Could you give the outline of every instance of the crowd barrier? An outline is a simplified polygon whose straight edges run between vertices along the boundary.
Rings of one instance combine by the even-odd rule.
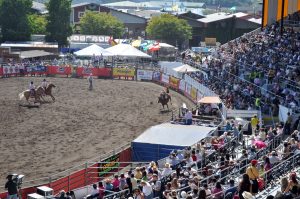
[[[196,103],[201,97],[208,95],[212,95],[212,91],[196,81],[192,81],[190,76],[186,75],[183,80],[163,73],[159,71],[124,68],[87,68],[83,67],[73,68],[70,66],[36,66],[26,67],[23,72],[19,67],[3,66],[0,69],[0,77],[10,77],[26,75],[34,75],[38,74],[45,75],[71,75],[76,74],[77,77],[83,77],[91,74],[94,76],[105,78],[112,78],[127,79],[143,81],[152,81],[163,85],[169,87],[182,94]],[[89,165],[87,162],[82,170],[78,168],[75,172],[64,171],[64,177],[58,179],[57,175],[43,179],[44,183],[38,183],[37,180],[32,181],[33,186],[26,188],[22,188],[22,198],[27,198],[28,194],[36,192],[36,187],[44,185],[52,188],[55,194],[62,190],[68,191],[80,188],[91,184],[97,182],[101,179],[105,178],[107,174],[114,171],[118,171],[118,168],[111,170],[107,169],[103,170],[104,164],[100,163]],[[98,159],[97,161],[105,162],[109,165],[115,164],[117,162],[132,162],[131,153],[131,149],[130,147],[118,153],[114,153],[110,156],[104,159]],[[0,198],[6,198],[6,193],[0,193]],[[122,163],[122,167],[126,166],[126,163]],[[102,169],[102,170],[96,169],[97,167]]]

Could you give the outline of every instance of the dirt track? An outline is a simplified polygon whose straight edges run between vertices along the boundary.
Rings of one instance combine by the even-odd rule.
[[[88,83],[86,79],[57,78],[49,78],[47,79],[59,87],[53,91],[57,102],[44,104],[37,108],[29,108],[19,106],[18,94],[27,88],[32,79],[36,85],[41,83],[42,78],[16,78],[0,79],[0,155],[1,159],[0,166],[0,187],[4,185],[6,174],[13,172],[25,174],[25,181],[48,176],[84,162],[129,142],[135,138],[150,126],[169,120],[171,113],[160,114],[161,105],[157,103],[157,97],[162,88],[152,83],[130,81],[94,80],[94,91],[88,91]],[[190,108],[193,104],[181,95],[171,92],[173,104],[172,108],[177,110],[184,101]],[[50,102],[52,98],[45,98]]]

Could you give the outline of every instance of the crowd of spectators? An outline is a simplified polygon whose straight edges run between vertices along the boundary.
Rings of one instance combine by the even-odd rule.
[[[255,31],[234,40],[220,47],[211,59],[205,59],[200,65],[192,62],[187,57],[187,61],[194,66],[203,67],[206,72],[208,78],[204,78],[203,73],[196,73],[191,75],[200,82],[206,85],[216,93],[220,95],[228,108],[237,109],[257,109],[260,107],[263,112],[269,113],[270,106],[274,115],[277,115],[279,108],[279,104],[283,105],[287,107],[296,108],[299,106],[300,75],[300,32],[290,27],[285,27],[281,35],[281,29],[278,23],[267,27],[261,32]],[[299,19],[299,13],[292,18]]]

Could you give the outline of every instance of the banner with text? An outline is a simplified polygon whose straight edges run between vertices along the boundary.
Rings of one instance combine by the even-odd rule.
[[[137,72],[137,80],[152,80],[153,75],[153,71],[147,70],[142,70],[138,69]]]
[[[57,66],[47,66],[47,73],[50,75],[70,75],[71,73],[71,67]]]
[[[153,74],[153,78],[152,79],[156,81],[160,81],[161,75],[162,74],[158,71],[154,71]]]
[[[186,84],[185,80],[180,80],[179,86],[179,90],[183,92],[185,92],[185,88]]]
[[[197,89],[196,89],[193,87],[192,86],[190,93],[190,97],[191,95],[192,100],[196,101],[197,99]]]
[[[164,84],[169,84],[169,75],[163,74],[162,74],[161,78],[161,82],[166,83]]]
[[[178,79],[174,77],[170,77],[169,80],[169,82],[170,86],[174,88],[174,89],[178,89],[179,87],[179,85],[180,79]]]
[[[10,66],[7,65],[3,66],[3,74],[5,75],[9,75],[18,74],[19,72],[19,67],[17,66]]]
[[[123,68],[113,68],[113,76],[116,77],[134,77],[135,75],[135,69]]]

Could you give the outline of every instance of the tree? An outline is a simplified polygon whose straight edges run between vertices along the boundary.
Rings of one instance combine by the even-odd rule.
[[[120,21],[115,17],[110,14],[104,13],[99,13],[88,11],[87,11],[80,21],[81,32],[82,34],[97,35],[107,35],[117,37],[121,37],[124,31],[124,26],[122,22]]]
[[[33,15],[29,15],[28,18],[31,29],[32,34],[46,34],[46,28],[47,22],[45,16],[41,16],[36,14],[31,14]]]
[[[192,35],[192,29],[191,27],[185,20],[181,19],[169,14],[163,14],[159,16],[157,16],[152,18],[148,24],[146,30],[147,33],[151,38],[164,41],[170,44],[174,45],[179,44],[177,45],[181,46],[183,42],[189,39],[191,39]]]
[[[50,0],[47,5],[48,12],[49,12],[46,18],[48,22],[46,28],[47,35],[46,36],[46,41],[51,42],[57,42],[60,47],[68,44],[68,40],[67,39],[72,33],[72,29],[70,24],[71,4],[71,0]]]
[[[32,5],[32,0],[0,0],[0,20],[2,36],[2,40],[5,41],[26,41],[30,40],[31,32],[31,30],[29,24],[27,15],[30,13]]]

